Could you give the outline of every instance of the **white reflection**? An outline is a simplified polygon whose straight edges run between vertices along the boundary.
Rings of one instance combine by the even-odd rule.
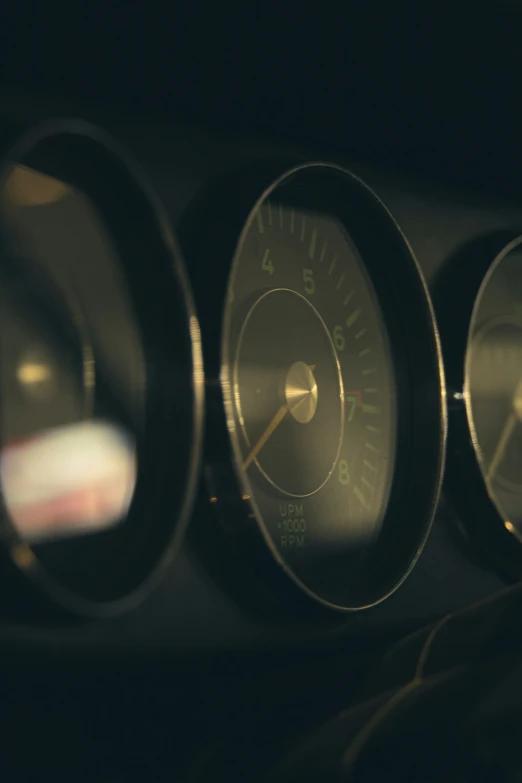
[[[0,473],[5,503],[15,527],[24,539],[34,541],[98,531],[115,525],[123,520],[131,502],[136,480],[136,458],[134,445],[122,430],[103,422],[89,421],[42,432],[33,437],[3,447],[0,457]]]

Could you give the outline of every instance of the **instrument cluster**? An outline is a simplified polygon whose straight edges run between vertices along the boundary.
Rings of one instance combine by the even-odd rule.
[[[427,542],[442,492],[455,514],[454,534],[467,553],[510,581],[522,575],[522,296],[519,292],[522,232],[515,224],[472,241],[443,264],[443,272],[428,286],[422,264],[384,194],[355,172],[334,162],[268,157],[224,172],[199,190],[174,221],[137,161],[103,130],[80,121],[52,120],[19,134],[4,150],[0,173],[0,532],[4,616],[42,612],[70,617],[111,617],[138,605],[176,560],[182,544],[237,606],[275,621],[339,626],[400,590]]]

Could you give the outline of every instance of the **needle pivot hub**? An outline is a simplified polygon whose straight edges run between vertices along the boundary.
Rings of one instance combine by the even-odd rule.
[[[285,399],[290,413],[296,421],[302,424],[308,424],[313,418],[317,409],[318,397],[318,390],[316,381],[311,367],[304,362],[298,361],[291,365],[286,377],[285,386]]]

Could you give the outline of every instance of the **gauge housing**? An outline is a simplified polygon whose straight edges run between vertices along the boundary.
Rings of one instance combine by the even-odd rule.
[[[196,300],[201,314],[204,352],[206,361],[208,412],[204,463],[205,481],[196,521],[189,539],[196,550],[216,572],[219,579],[229,585],[236,599],[270,612],[281,610],[285,618],[306,616],[332,620],[333,610],[355,611],[375,605],[393,593],[405,579],[419,557],[427,537],[438,498],[443,467],[446,427],[445,390],[438,334],[427,289],[408,242],[381,200],[359,177],[339,167],[322,163],[307,163],[291,167],[277,161],[243,171],[218,184],[186,218],[180,229],[181,242],[191,262]],[[296,579],[251,512],[248,497],[235,469],[221,385],[223,317],[231,262],[240,251],[245,229],[258,206],[284,183],[286,200],[304,208],[317,209],[340,222],[358,250],[375,290],[388,328],[398,384],[399,446],[395,474],[381,534],[363,573],[355,582],[347,572],[330,596],[320,595]],[[408,313],[401,304],[408,301]]]
[[[108,617],[125,611],[139,604],[163,574],[179,546],[191,509],[199,468],[203,412],[203,375],[199,326],[179,249],[170,230],[167,217],[137,165],[103,131],[82,121],[63,119],[48,121],[21,134],[4,155],[0,171],[1,193],[16,166],[29,167],[80,193],[94,214],[122,271],[126,295],[135,318],[137,335],[144,353],[144,371],[129,381],[144,398],[140,414],[129,419],[137,451],[137,482],[125,522],[108,533],[45,544],[43,550],[23,537],[11,520],[2,496],[1,533],[4,558],[2,603],[6,612],[57,612],[68,617],[81,616]],[[1,252],[4,260],[17,267],[18,237],[5,202],[0,213]],[[49,242],[60,249],[60,236],[53,236]],[[108,296],[105,284],[98,283],[100,296]],[[89,344],[89,331],[87,326],[83,343]],[[96,347],[91,360],[96,368]],[[82,319],[71,316],[76,324]]]
[[[458,515],[456,531],[460,540],[480,563],[494,567],[508,579],[519,579],[522,574],[522,540],[513,526],[505,522],[488,489],[481,465],[482,458],[474,427],[468,386],[466,381],[468,352],[474,328],[476,309],[489,278],[505,257],[522,245],[522,238],[516,229],[508,229],[481,237],[461,250],[448,264],[436,285],[434,300],[440,330],[448,387],[449,428],[448,433],[447,468],[445,482],[448,496]]]

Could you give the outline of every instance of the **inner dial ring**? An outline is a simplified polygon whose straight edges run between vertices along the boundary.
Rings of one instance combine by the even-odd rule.
[[[273,488],[288,496],[303,497],[314,495],[326,484],[336,467],[343,441],[345,412],[343,383],[337,354],[328,330],[317,310],[306,298],[292,289],[276,288],[262,294],[251,307],[240,330],[234,365],[234,400],[245,445],[243,469],[248,470],[252,464]],[[315,454],[313,462],[306,458],[308,452]]]

